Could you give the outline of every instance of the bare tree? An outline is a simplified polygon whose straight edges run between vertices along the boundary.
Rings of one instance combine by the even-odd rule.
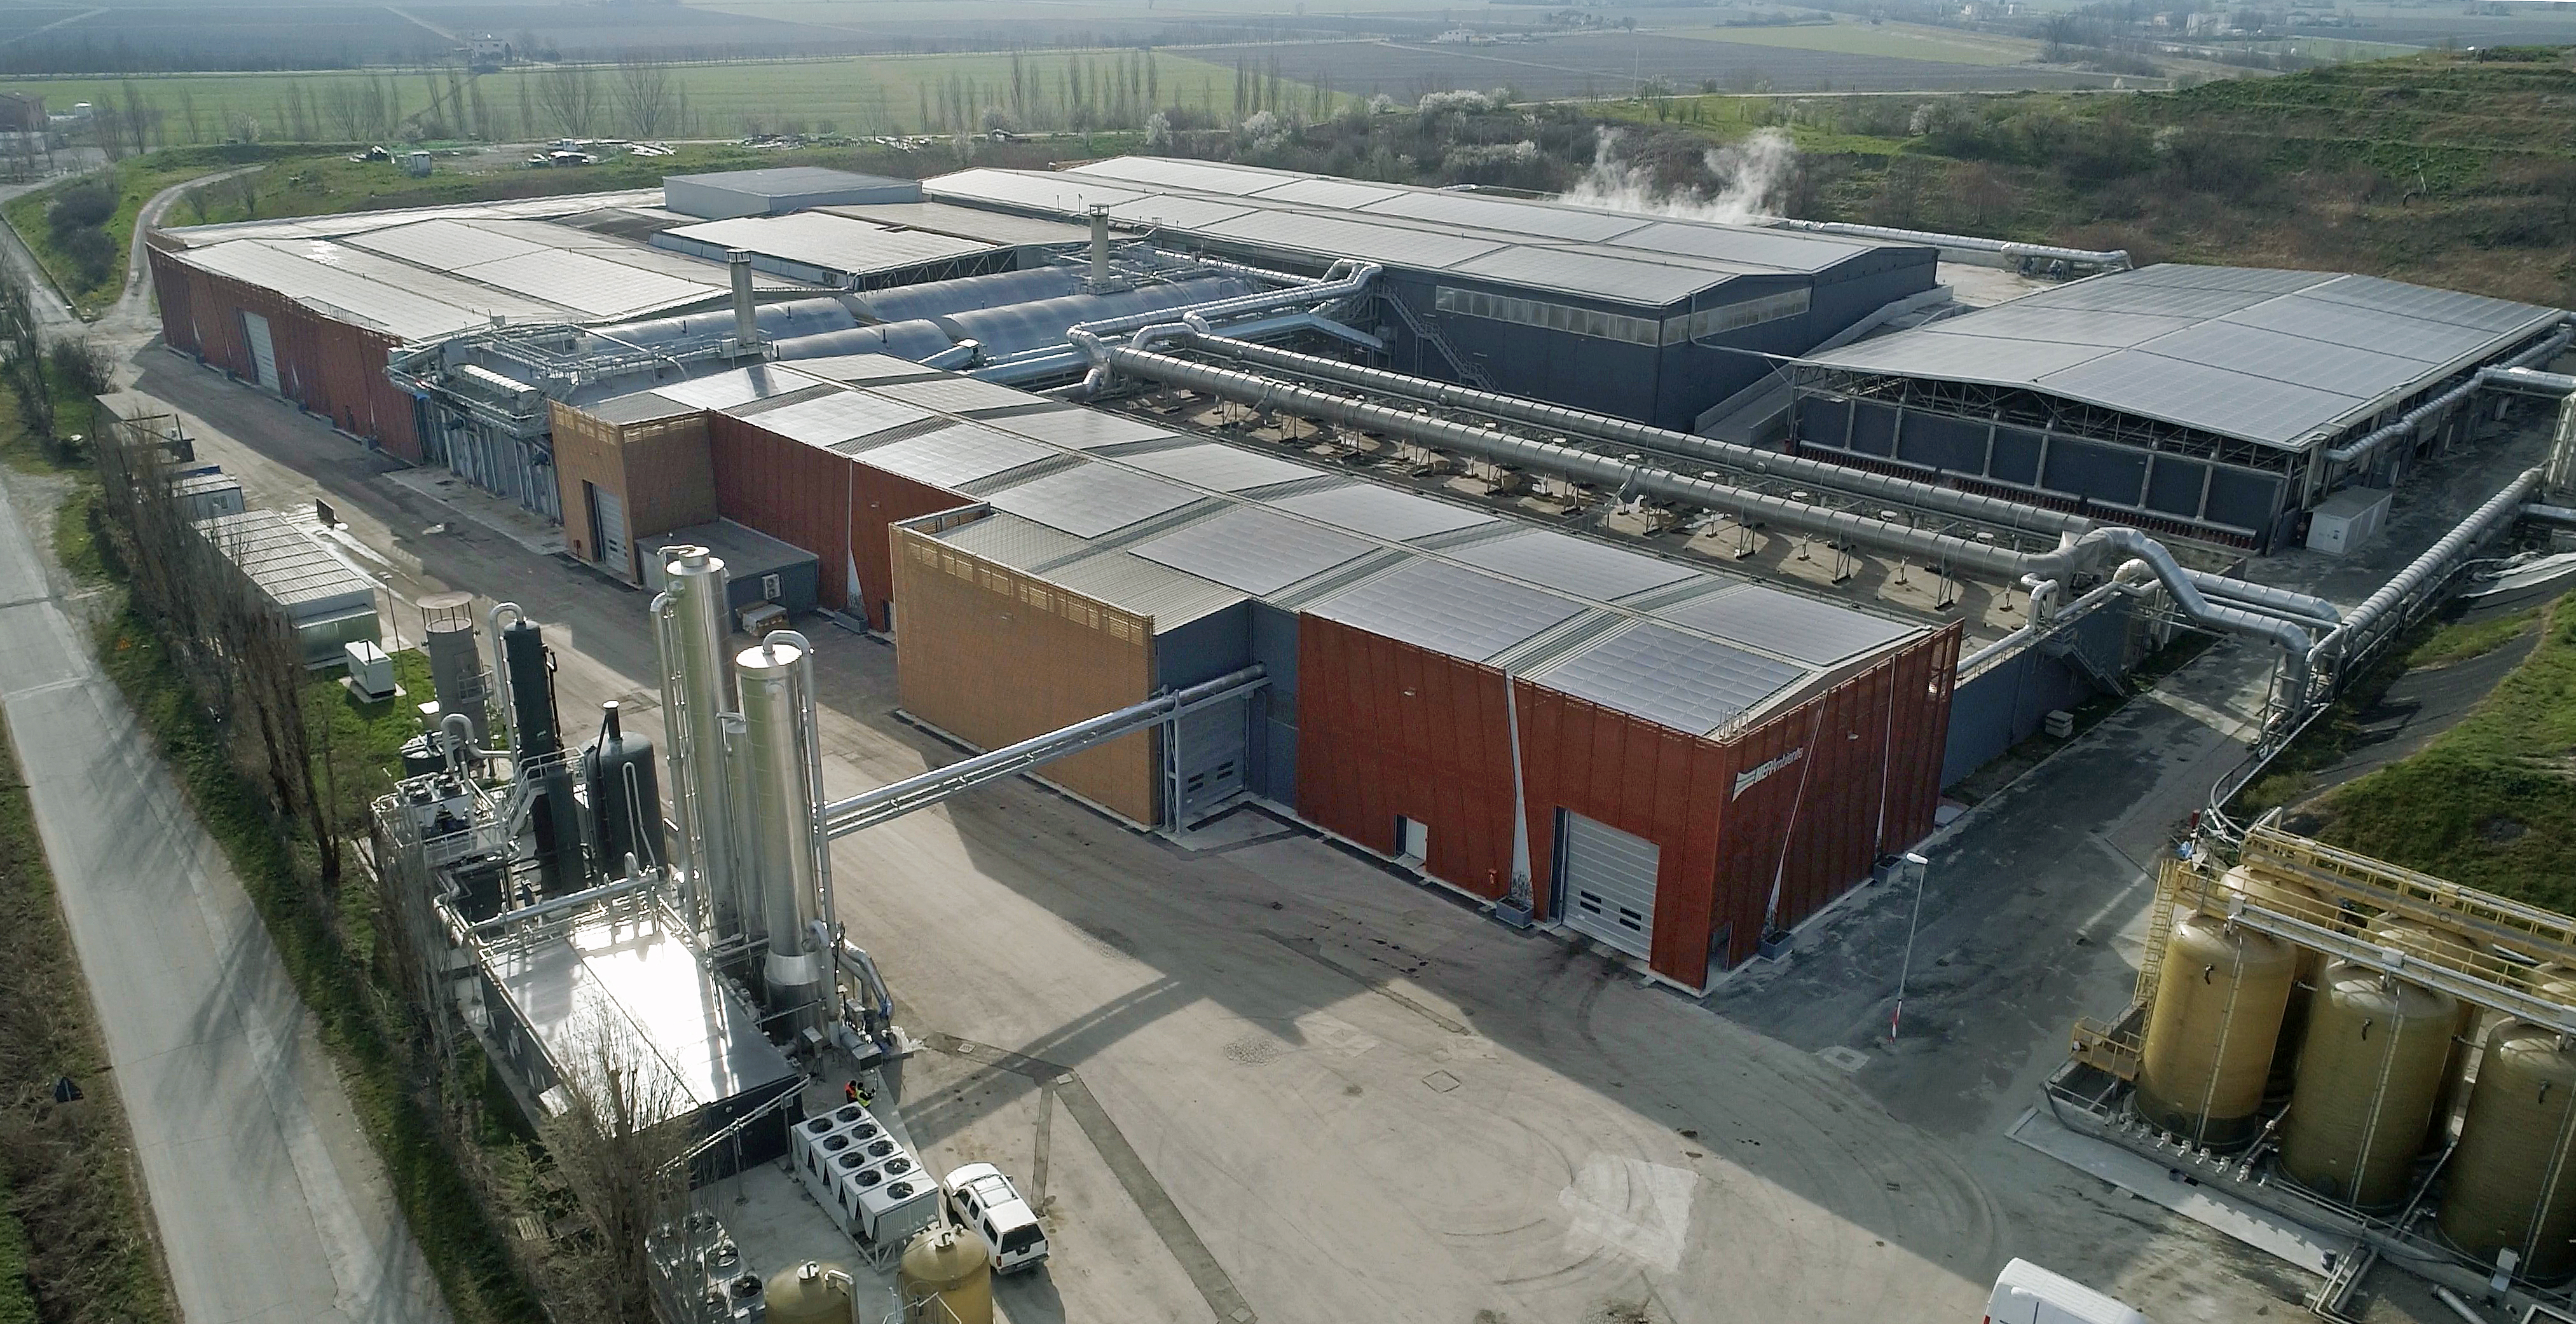
[[[578,1203],[592,1233],[564,1250],[574,1262],[555,1266],[590,1284],[588,1291],[557,1294],[559,1300],[579,1300],[603,1323],[653,1317],[644,1238],[655,1224],[668,1220],[686,1202],[688,1174],[683,1159],[693,1138],[681,1116],[689,1107],[676,1079],[617,1009],[603,999],[576,1010],[569,1061],[563,1062],[562,1108],[540,1126],[540,1135],[562,1181]]]
[[[357,84],[347,79],[336,79],[322,98],[326,110],[342,141],[357,142],[368,136],[368,130],[372,127],[367,106]]]
[[[591,133],[600,105],[599,84],[593,70],[585,66],[557,66],[543,71],[537,78],[537,95],[547,113],[567,136],[584,137]]]
[[[641,137],[652,138],[670,131],[675,104],[675,86],[668,65],[628,51],[619,61],[617,94],[627,130]]]
[[[129,136],[134,154],[141,155],[150,151],[150,138],[160,116],[158,107],[145,100],[138,85],[129,79],[123,81],[121,89],[124,127]]]

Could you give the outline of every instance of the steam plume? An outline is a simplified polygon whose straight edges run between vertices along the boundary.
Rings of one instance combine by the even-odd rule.
[[[1649,169],[1619,155],[1620,129],[1599,128],[1594,162],[1583,178],[1560,199],[1565,202],[1599,209],[1726,223],[1742,223],[1755,216],[1770,214],[1797,161],[1797,152],[1787,134],[1775,128],[1760,129],[1740,143],[1709,149],[1704,156],[1705,167],[1719,183],[1714,191],[1661,189]]]

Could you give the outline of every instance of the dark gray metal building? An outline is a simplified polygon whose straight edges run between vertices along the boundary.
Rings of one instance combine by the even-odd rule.
[[[2366,448],[2355,444],[2476,372],[2542,339],[2565,315],[2552,309],[2363,276],[2294,271],[2162,265],[2096,277],[1925,326],[1810,355],[1793,369],[1792,436],[1802,453],[1913,475],[2226,545],[2269,550],[2292,536],[2303,513],[2340,485],[2389,486],[2415,456],[2453,440],[2468,408],[2422,420],[2397,444]]]
[[[1712,406],[1763,378],[1781,358],[1802,354],[1885,306],[1933,288],[1937,251],[1930,247],[1806,234],[1185,160],[1125,156],[1060,172],[970,170],[924,182],[925,195],[945,202],[1072,218],[1102,206],[1121,227],[1150,230],[1155,244],[1314,273],[1343,258],[1381,264],[1376,333],[1388,342],[1387,366],[1687,430]]]

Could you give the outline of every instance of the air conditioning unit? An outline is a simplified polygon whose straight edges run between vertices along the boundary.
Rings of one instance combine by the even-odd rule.
[[[742,631],[756,639],[776,630],[787,627],[789,617],[784,608],[774,602],[766,601],[742,608],[737,614],[737,624]]]
[[[782,597],[782,575],[775,573],[763,574],[761,581],[761,589],[763,600],[771,602],[777,602]]]
[[[372,702],[391,698],[398,692],[390,659],[375,643],[362,640],[345,644],[344,654],[351,690],[362,698]]]

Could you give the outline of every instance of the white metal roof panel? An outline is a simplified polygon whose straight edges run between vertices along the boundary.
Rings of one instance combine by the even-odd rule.
[[[1179,508],[1202,498],[1200,493],[1152,477],[1103,464],[1087,463],[993,493],[987,500],[991,506],[1078,536],[1091,538]]]
[[[937,202],[838,205],[815,210],[891,226],[921,230],[999,245],[1074,243],[1087,239],[1087,228],[1066,223]]]
[[[1207,443],[1120,457],[1120,462],[1185,483],[1231,493],[1316,477],[1323,471],[1255,451],[1217,443]]]
[[[1477,567],[1596,600],[1608,601],[1699,576],[1700,572],[1678,563],[1551,530],[1530,529],[1449,549],[1443,554]]]
[[[439,270],[451,271],[476,264],[542,250],[546,245],[454,220],[438,219],[363,233],[343,242]]]
[[[1357,209],[1372,203],[1401,196],[1404,190],[1329,178],[1301,178],[1262,189],[1253,195],[1265,200],[1282,201],[1341,209]]]
[[[2295,292],[2337,279],[2333,273],[2280,269],[2228,267],[2165,263],[2102,278],[2123,284],[2167,286],[2180,288],[2250,292],[2271,295]]]
[[[2324,342],[2283,331],[2221,321],[2203,323],[2153,339],[2142,348],[2157,355],[2366,400],[2422,374],[2422,361]]]
[[[1727,592],[1697,597],[1666,607],[1652,609],[1652,614],[1712,635],[1819,666],[1831,666],[1918,633],[1921,627],[1758,585],[1749,585]]]
[[[1854,370],[1964,380],[2033,384],[2044,375],[2089,361],[2109,352],[2098,346],[1989,337],[1974,333],[1973,315],[1952,319],[1937,336],[1928,328],[1865,340],[1835,350],[1809,355],[1807,363]]]
[[[2556,311],[2455,291],[2418,286],[2368,276],[2348,275],[2300,291],[2307,298],[2395,313],[2412,320],[2445,323],[2500,334],[2515,331],[2554,319]]]
[[[1276,499],[1266,504],[1374,537],[1403,542],[1500,522],[1500,518],[1489,512],[1367,482],[1357,482],[1350,485]]]
[[[1282,183],[1291,176],[1244,168],[1172,158],[1125,156],[1074,167],[1065,173],[1096,176],[1236,196],[1240,196]]]
[[[857,391],[838,391],[764,410],[746,419],[757,427],[815,446],[832,447],[935,417],[931,411]]]
[[[1247,595],[1241,591],[1172,569],[1121,550],[1109,550],[1068,562],[1046,572],[1047,582],[1154,620],[1158,633],[1246,600]]]
[[[1395,197],[1368,204],[1360,209],[1366,213],[1429,221],[1445,225],[1476,227],[1497,232],[1553,239],[1599,241],[1643,228],[1653,223],[1649,217],[1449,192],[1407,191]]]
[[[929,380],[883,384],[869,388],[877,394],[943,411],[960,412],[1009,408],[1047,403],[1047,398],[974,378],[954,376]]]
[[[975,168],[923,182],[924,193],[934,198],[952,198],[1047,211],[1067,215],[1085,215],[1091,206],[1114,206],[1143,197],[1145,190],[1067,172],[1041,174]]]
[[[1069,407],[984,420],[992,427],[1078,450],[1088,450],[1176,435],[1173,430],[1139,419],[1086,408]]]
[[[1816,272],[1874,248],[1875,244],[1770,229],[1691,222],[1662,221],[1602,241],[1615,246],[1801,272]]]
[[[1586,610],[1584,605],[1566,597],[1519,585],[1443,561],[1420,557],[1306,606],[1304,613],[1449,656],[1481,663]]]
[[[996,511],[936,534],[936,540],[983,559],[1029,571],[1082,554],[1089,549],[1088,540],[1009,513]]]
[[[1425,268],[1444,268],[1504,248],[1502,243],[1452,236],[1403,226],[1292,211],[1260,211],[1205,227],[1206,234],[1320,256],[1346,257]]]
[[[873,448],[860,457],[866,465],[937,487],[949,489],[1001,474],[1059,453],[1054,449],[972,423],[957,423]]]
[[[2098,277],[2059,289],[2043,291],[1995,307],[2041,306],[2062,309],[2089,309],[2192,319],[2216,317],[2257,305],[2274,296],[2256,291],[2145,284],[2129,285],[2114,283],[2112,277]]]
[[[1656,623],[1642,622],[1611,632],[1526,676],[1533,683],[1677,730],[1706,735],[1808,676],[1807,669]]]
[[[2276,330],[2324,342],[2410,358],[2426,364],[2448,364],[2473,354],[2493,340],[2491,333],[2466,327],[2410,320],[2382,310],[2322,300],[2271,300],[2225,314],[2219,321]]]
[[[883,271],[988,251],[992,245],[924,231],[891,229],[871,222],[819,211],[807,211],[772,217],[739,217],[678,227],[666,232],[674,237],[759,253],[833,271],[860,273]]]
[[[653,388],[655,394],[703,409],[720,410],[776,395],[811,389],[818,385],[817,379],[789,370],[786,365],[760,364],[691,380],[666,384]]]
[[[860,383],[904,380],[945,375],[941,370],[885,354],[868,353],[785,360],[780,361],[797,371],[825,380],[846,383]]]
[[[2056,344],[2116,348],[2136,345],[2160,336],[2199,325],[2198,319],[2028,305],[2025,300],[1995,306],[1976,318],[1968,333],[1978,337],[2025,340]],[[1965,317],[1931,324],[1923,329],[1943,334],[1959,334]]]
[[[410,266],[386,257],[324,240],[235,240],[187,251],[178,257],[205,270],[268,289],[288,298],[321,307],[403,339],[422,339],[488,325],[495,315],[519,324],[575,321],[573,310]]]
[[[2040,389],[2117,409],[2255,441],[2286,442],[2343,417],[2363,402],[2355,397],[2155,355],[2144,350],[2116,350],[2097,358],[2039,378]]]
[[[603,318],[635,315],[712,298],[725,291],[714,281],[692,281],[577,251],[538,251],[461,267],[457,274],[507,290],[523,293]]]
[[[1539,286],[1658,308],[1686,298],[1730,279],[1730,273],[1697,267],[1605,256],[1536,246],[1513,246],[1449,266],[1451,272]]]
[[[1239,506],[1139,544],[1131,550],[1139,557],[1262,597],[1369,554],[1377,545],[1360,538],[1253,506]]]
[[[1241,203],[1174,194],[1154,194],[1110,208],[1110,216],[1121,222],[1193,229],[1247,214],[1257,209]]]

